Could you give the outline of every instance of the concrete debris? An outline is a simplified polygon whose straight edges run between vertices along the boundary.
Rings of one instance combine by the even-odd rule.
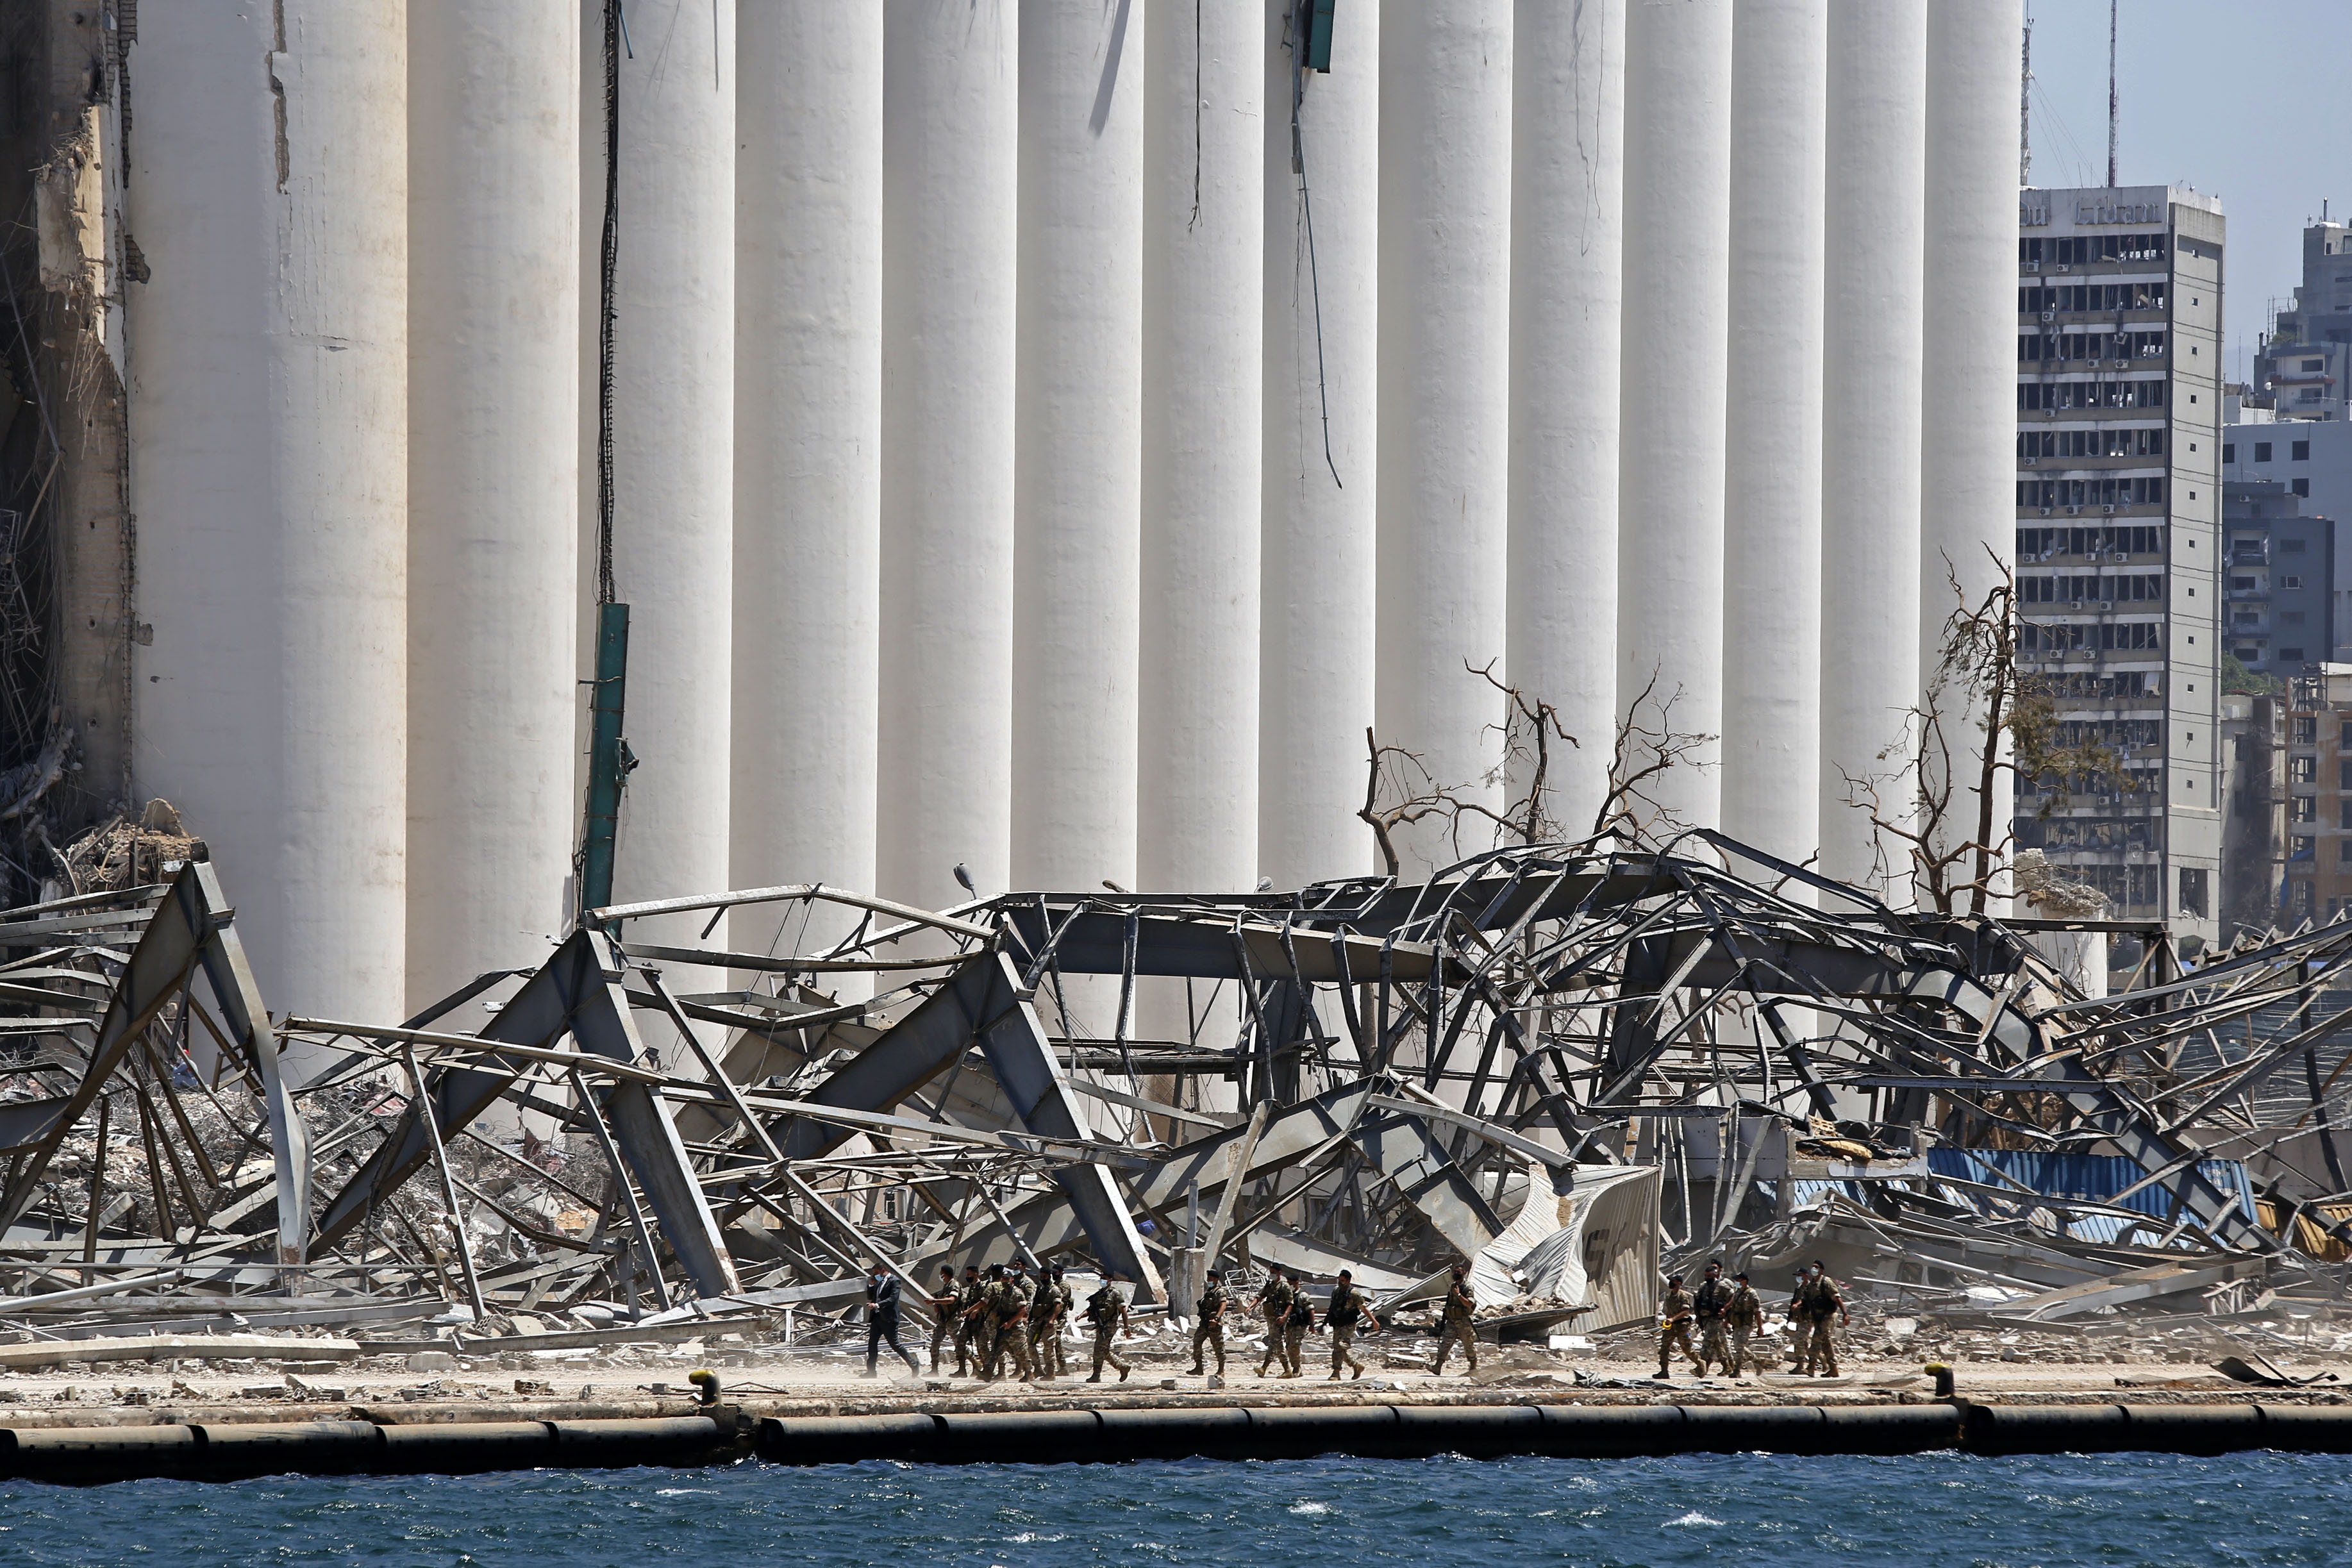
[[[1746,1270],[1777,1311],[1798,1266],[1820,1258],[1846,1286],[1862,1354],[2028,1360],[2190,1327],[2180,1357],[2297,1346],[2336,1320],[2351,1225],[2339,1146],[2352,923],[2311,928],[2184,963],[2156,928],[2062,913],[2011,920],[1905,912],[1712,833],[1515,847],[1475,857],[1423,885],[1374,877],[1238,895],[1024,892],[938,911],[808,884],[592,910],[533,971],[492,973],[400,1023],[269,1016],[203,847],[162,804],[72,847],[69,894],[0,914],[0,1366],[379,1360],[414,1373],[615,1355],[857,1354],[869,1268],[893,1275],[920,1339],[942,1269],[1019,1265],[1124,1277],[1150,1344],[1183,1359],[1205,1271],[1218,1267],[1245,1305],[1276,1266],[1310,1282],[1313,1301],[1347,1268],[1401,1328],[1431,1334],[1453,1262],[1468,1263],[1480,1327],[1536,1375],[1560,1363],[1535,1346],[1571,1329],[1610,1360],[1649,1331],[1663,1271]],[[2053,930],[2141,944],[2126,987],[2090,997],[2041,948]]]

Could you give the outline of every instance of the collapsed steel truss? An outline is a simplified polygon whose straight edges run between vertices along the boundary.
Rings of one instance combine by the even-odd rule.
[[[774,888],[596,910],[535,971],[491,973],[402,1025],[267,1016],[211,867],[182,865],[169,883],[0,913],[0,1262],[53,1288],[166,1267],[214,1287],[459,1300],[484,1314],[605,1300],[651,1310],[854,1302],[869,1259],[899,1270],[920,1300],[940,1265],[1083,1258],[1183,1308],[1202,1268],[1241,1253],[1406,1292],[1456,1255],[1500,1262],[1502,1281],[1608,1166],[1652,1166],[1667,1256],[1732,1247],[1763,1260],[1786,1238],[1811,1159],[1840,1207],[1946,1279],[1974,1278],[1969,1235],[2060,1245],[2084,1213],[2129,1216],[2101,1267],[2123,1268],[2184,1248],[2262,1257],[2352,1236],[2320,1206],[2346,1188],[2336,1143],[2347,1055],[2329,994],[2352,959],[2352,923],[2305,929],[2180,972],[2158,942],[2118,995],[2080,998],[2035,943],[2071,923],[1912,914],[1707,832],[1656,846],[1610,838],[1492,851],[1420,884],[1367,878],[1247,895],[1014,894],[935,912],[822,886]],[[2123,1154],[2142,1177],[2107,1200],[2065,1203],[1925,1173],[1930,1145]],[[2273,1205],[2267,1222],[2207,1166],[2217,1152],[2252,1163]],[[719,926],[776,933],[758,952],[709,944]],[[817,944],[792,940],[821,908],[847,933]],[[456,1022],[483,997],[500,998],[483,1027]],[[1580,1279],[1596,1294],[1610,1260],[1592,1255]]]

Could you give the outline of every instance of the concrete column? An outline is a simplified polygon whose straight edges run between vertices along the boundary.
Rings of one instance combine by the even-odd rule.
[[[1265,72],[1260,0],[1204,0],[1195,8],[1165,0],[1150,10],[1144,155],[1141,569],[1137,876],[1147,889],[1246,889],[1257,877],[1261,438],[1263,413]]]
[[[1003,891],[1009,869],[1014,484],[1013,450],[1017,146],[1017,13],[1011,0],[898,0],[886,9],[881,705],[877,883],[885,895],[938,906],[964,899],[951,868],[964,863],[984,892]]]
[[[409,11],[408,755],[407,1008],[414,1011],[492,967],[530,965],[570,919],[564,898],[578,812],[573,782],[578,365],[581,43],[576,8],[530,0],[467,6],[418,5]]]
[[[1818,847],[1821,816],[1822,353],[1827,0],[1740,0],[1735,18],[1730,229],[1738,237],[1738,264],[1731,271],[1726,486],[1722,827],[1732,837],[1790,861],[1803,862]]]
[[[2014,0],[1928,0],[1925,230],[1921,532],[1921,677],[1932,681],[1941,654],[1946,622],[1961,601],[1979,605],[2014,560],[2015,256],[2012,216],[2019,129],[2010,99],[2022,9]],[[1955,744],[1955,787],[1944,840],[1948,844],[1997,843],[2007,831],[2011,791],[2006,780],[1996,785],[1989,835],[1981,833],[1981,713],[1955,688],[1938,696],[1945,733]]]
[[[736,73],[735,8],[692,0],[632,0],[625,19],[635,54],[620,61],[619,249],[615,295],[614,573],[617,598],[632,605],[625,731],[639,764],[628,779],[615,861],[615,898],[626,901],[723,888],[728,879],[733,512]],[[676,929],[699,931],[701,920],[688,916]]]
[[[1908,854],[1898,840],[1878,841],[1866,813],[1849,804],[1847,780],[1887,775],[1899,766],[1901,754],[1879,755],[1899,742],[1920,690],[1920,405],[1907,391],[1922,379],[1924,201],[1918,195],[1925,164],[1926,0],[1832,0],[1829,28],[1827,254],[1824,331],[1821,852],[1822,869],[1834,878],[1874,884],[1898,902],[1907,898]],[[1885,817],[1906,821],[1907,786],[1895,779],[1881,786]]]
[[[731,880],[739,888],[814,880],[867,889],[875,879],[880,577],[884,16],[881,6],[839,6],[822,0],[776,0],[739,9],[744,73],[738,100],[734,644]],[[736,940],[765,952],[778,921],[773,910],[738,919]],[[839,924],[811,930],[818,939],[845,932]]]
[[[1142,0],[1024,0],[1019,36],[1019,255],[1013,744],[1012,882],[1023,888],[1095,888],[1104,879],[1132,887],[1136,855],[1138,595],[1141,470],[1142,217],[1145,33]]]
[[[1267,0],[1265,439],[1259,823],[1261,870],[1281,887],[1369,870],[1374,857],[1368,832],[1354,816],[1362,800],[1366,731],[1374,722],[1374,601],[1378,479],[1376,472],[1381,11],[1367,4],[1336,16],[1328,73],[1300,70],[1288,26],[1294,0]]]
[[[1502,697],[1474,670],[1489,667],[1505,680],[1511,318],[1512,10],[1511,0],[1391,0],[1382,7],[1380,219],[1380,425],[1377,710],[1381,738],[1418,755],[1432,782],[1466,800],[1501,808]],[[1434,816],[1399,835],[1410,868],[1426,871],[1495,843],[1491,821]]]
[[[1723,731],[1725,400],[1717,393],[1727,374],[1730,126],[1733,18],[1730,0],[1692,0],[1686,5],[1633,5],[1627,22],[1624,287],[1619,541],[1618,708],[1646,730],[1684,737],[1719,736]],[[1710,742],[1643,787],[1660,808],[1689,826],[1714,826],[1718,809],[1717,747]]]
[[[128,288],[135,356],[131,509],[140,520],[141,616],[153,630],[134,664],[140,712],[133,762],[141,791],[171,799],[212,847],[259,984],[273,1005],[341,1017],[398,1016],[404,988],[407,626],[407,81],[404,8],[289,0],[274,7],[148,6],[131,58],[140,83],[127,216],[150,272]]]
[[[1549,744],[1544,816],[1571,837],[1587,832],[1604,796],[1615,706],[1625,20],[1624,0],[1596,0],[1580,6],[1521,0],[1514,20],[1509,521],[1507,666],[1511,682],[1531,700],[1551,704],[1578,745]],[[1534,773],[1524,751],[1508,774],[1512,799],[1525,799]]]

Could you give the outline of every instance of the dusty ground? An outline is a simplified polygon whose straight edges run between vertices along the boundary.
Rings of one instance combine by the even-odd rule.
[[[1302,1379],[1257,1378],[1259,1341],[1231,1339],[1224,1383],[1189,1375],[1189,1337],[1168,1331],[1122,1342],[1137,1370],[1127,1384],[1086,1383],[1091,1346],[1065,1342],[1073,1375],[1051,1382],[984,1384],[944,1373],[910,1378],[886,1355],[881,1379],[863,1379],[863,1344],[791,1348],[736,1336],[661,1349],[528,1352],[488,1357],[376,1355],[338,1364],[252,1362],[106,1363],[0,1376],[0,1426],[173,1419],[197,1409],[280,1421],[370,1408],[396,1419],[486,1419],[505,1409],[640,1412],[674,1407],[692,1394],[686,1374],[701,1366],[717,1370],[730,1400],[759,1412],[1026,1405],[1068,1403],[1319,1402],[1326,1399],[1679,1401],[1916,1401],[1934,1394],[1922,1365],[1939,1359],[1954,1366],[1959,1393],[1971,1398],[2184,1399],[2282,1397],[2342,1402],[2352,1389],[2352,1360],[2325,1327],[2305,1324],[2308,1337],[2248,1326],[2160,1325],[2137,1332],[2117,1320],[2091,1333],[1921,1331],[1898,1337],[1874,1323],[1840,1336],[1842,1377],[1692,1378],[1679,1361],[1670,1382],[1655,1383],[1654,1337],[1639,1331],[1559,1352],[1530,1346],[1483,1347],[1479,1373],[1465,1377],[1458,1355],[1442,1379],[1422,1369],[1434,1342],[1406,1331],[1359,1341],[1369,1371],[1360,1382],[1328,1383],[1328,1340],[1309,1338]],[[2210,1371],[2211,1360],[2252,1349],[2292,1375],[2326,1380],[2287,1394],[2231,1382]]]

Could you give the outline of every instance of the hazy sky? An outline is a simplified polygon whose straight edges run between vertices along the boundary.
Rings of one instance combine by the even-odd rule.
[[[2228,226],[2224,301],[2229,376],[2243,379],[2271,299],[2287,302],[2300,276],[2300,232],[2328,198],[2334,218],[2352,215],[2352,150],[2345,139],[2352,120],[2352,0],[2121,0],[2119,28],[2119,183],[2183,184],[2221,198]],[[2108,0],[2024,0],[2032,28],[2032,182],[2043,186],[2105,184]]]

